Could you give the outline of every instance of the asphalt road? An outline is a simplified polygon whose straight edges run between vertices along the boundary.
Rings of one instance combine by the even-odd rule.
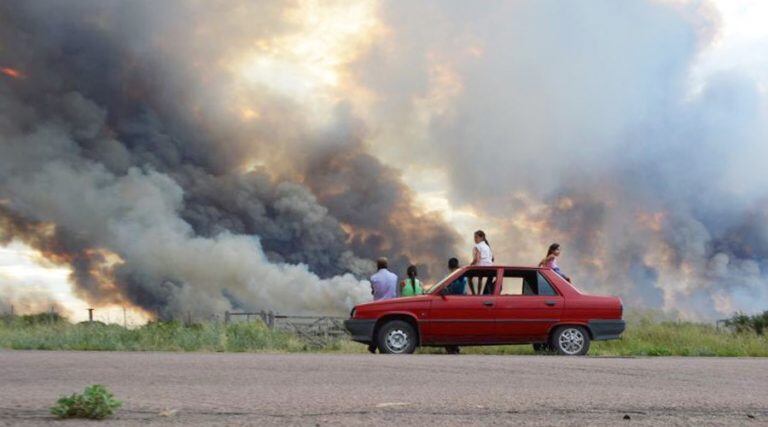
[[[58,423],[46,412],[59,395],[80,391],[88,384],[103,383],[125,402],[112,425],[372,425],[574,425],[768,425],[768,359],[668,358],[585,358],[546,356],[514,357],[510,356],[428,355],[402,356],[297,354],[293,355],[0,351],[0,425],[34,425]]]

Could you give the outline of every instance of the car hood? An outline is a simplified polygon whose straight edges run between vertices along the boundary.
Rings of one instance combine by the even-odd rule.
[[[419,296],[403,297],[393,298],[363,303],[357,305],[354,307],[358,310],[366,308],[378,308],[384,306],[406,304],[410,304],[414,302],[423,301],[427,301],[432,297],[429,295],[417,295]]]

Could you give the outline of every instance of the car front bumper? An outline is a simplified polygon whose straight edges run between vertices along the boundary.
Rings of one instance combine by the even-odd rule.
[[[592,320],[587,323],[593,335],[593,340],[605,340],[618,339],[625,329],[626,325],[625,320]]]
[[[373,340],[373,333],[376,321],[375,319],[349,319],[344,322],[344,326],[351,335],[352,340],[363,343],[371,343]]]

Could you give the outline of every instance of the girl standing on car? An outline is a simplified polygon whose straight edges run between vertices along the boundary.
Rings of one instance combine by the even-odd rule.
[[[473,259],[470,265],[477,266],[491,266],[494,261],[494,257],[485,233],[483,230],[477,230],[474,234],[474,238],[475,244],[473,248]],[[473,278],[470,282],[470,289],[473,294],[479,294],[481,291],[482,283],[482,279],[477,279],[477,283]],[[486,285],[482,290],[483,294],[493,293],[493,288],[492,279],[489,277],[486,281]]]
[[[474,238],[475,244],[473,248],[473,259],[471,265],[484,266],[489,266],[493,264],[494,259],[491,248],[486,237],[485,231],[477,230],[474,234]]]
[[[407,269],[407,278],[403,280],[400,284],[400,296],[404,297],[408,296],[423,295],[423,290],[421,282],[417,279],[417,269],[415,265],[410,265]]]
[[[569,277],[562,272],[557,264],[557,258],[561,255],[560,244],[554,243],[549,246],[546,257],[539,262],[539,267],[550,268],[560,275],[562,277],[569,282],[571,281],[570,277]]]

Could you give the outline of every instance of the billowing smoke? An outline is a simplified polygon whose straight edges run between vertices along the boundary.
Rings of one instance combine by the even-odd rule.
[[[376,256],[389,255],[397,272],[415,262],[424,276],[438,277],[448,256],[465,258],[456,229],[469,238],[476,227],[487,230],[498,262],[535,265],[553,240],[563,244],[562,266],[583,289],[620,294],[628,306],[658,307],[692,317],[712,317],[738,310],[762,310],[768,301],[768,176],[762,172],[768,153],[763,83],[731,69],[709,74],[696,71],[700,58],[717,39],[720,23],[714,7],[705,1],[664,1],[590,2],[522,1],[483,5],[466,2],[256,2],[109,2],[83,0],[64,3],[28,1],[0,5],[0,203],[4,241],[22,239],[55,262],[70,264],[79,295],[92,301],[129,302],[166,317],[188,309],[209,312],[235,307],[338,313],[369,293],[364,278]]]
[[[55,313],[67,317],[71,316],[71,312],[57,300],[51,297],[49,293],[44,290],[38,289],[30,289],[23,284],[10,280],[0,275],[4,282],[0,287],[0,306],[2,309],[0,316],[8,314],[22,314]]]
[[[609,1],[570,3],[551,1],[511,2],[485,7],[467,3],[420,2],[388,5],[384,15],[394,38],[382,40],[358,66],[359,77],[367,82],[381,99],[372,111],[401,119],[401,130],[391,130],[390,139],[423,128],[425,116],[428,135],[406,149],[434,162],[417,166],[446,172],[453,206],[472,210],[494,227],[491,236],[501,260],[517,264],[538,263],[551,241],[563,244],[562,265],[584,289],[622,294],[628,305],[678,310],[684,316],[711,318],[738,310],[763,310],[768,302],[768,238],[766,218],[768,177],[763,171],[767,156],[766,105],[757,82],[735,70],[706,75],[695,73],[698,58],[718,38],[719,20],[713,6],[706,1],[670,2],[636,0],[617,5]],[[408,159],[401,147],[393,155]]]
[[[206,315],[235,307],[243,309],[269,308],[302,313],[341,313],[370,294],[367,282],[357,280],[372,270],[371,257],[389,255],[399,270],[434,242],[446,245],[437,253],[450,254],[456,235],[438,219],[422,217],[417,211],[408,189],[396,173],[365,153],[356,136],[345,134],[344,114],[320,132],[300,110],[294,100],[257,85],[244,95],[264,119],[245,124],[239,111],[231,115],[231,88],[219,63],[265,34],[280,34],[282,26],[259,15],[280,13],[272,6],[246,6],[238,13],[218,12],[215,4],[180,4],[161,6],[147,1],[129,4],[82,1],[64,5],[30,2],[3,5],[0,10],[2,46],[0,64],[11,64],[21,75],[8,75],[0,81],[0,193],[4,241],[19,239],[37,249],[50,261],[70,265],[77,293],[91,302],[129,302],[164,318],[187,312]],[[344,205],[319,181],[331,181],[353,203]],[[396,221],[407,221],[419,230],[405,241]],[[321,165],[327,155],[335,157],[334,165]],[[354,208],[369,218],[348,215]]]

